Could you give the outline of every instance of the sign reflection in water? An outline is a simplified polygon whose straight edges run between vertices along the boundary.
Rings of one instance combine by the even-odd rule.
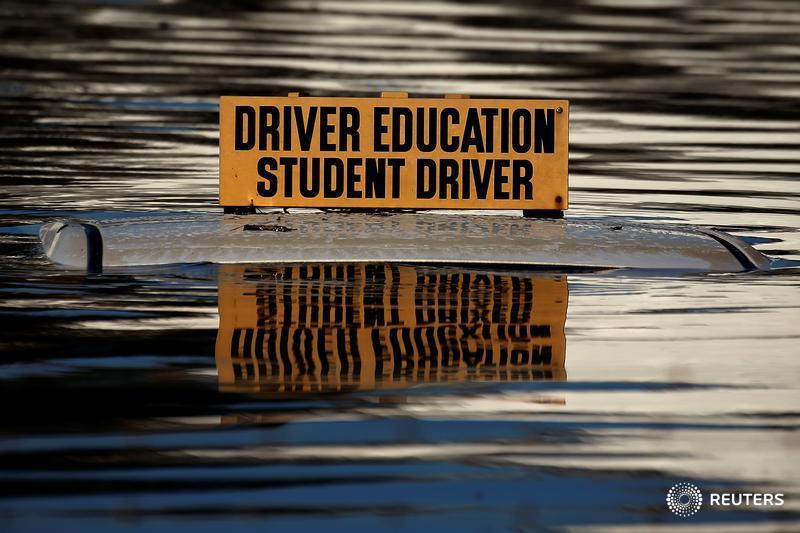
[[[419,383],[477,379],[512,381],[565,379],[565,323],[568,300],[567,275],[535,273],[502,274],[428,267],[374,264],[323,265],[293,266],[224,265],[220,271],[219,294],[220,327],[216,343],[216,358],[220,387],[223,391],[317,392],[396,387]]]

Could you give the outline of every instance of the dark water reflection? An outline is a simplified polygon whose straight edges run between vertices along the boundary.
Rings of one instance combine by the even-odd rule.
[[[534,530],[551,528],[695,526],[715,530],[792,529],[800,500],[798,444],[800,281],[796,270],[751,274],[645,278],[622,274],[502,272],[405,266],[216,267],[200,265],[120,270],[89,277],[48,264],[37,245],[38,224],[52,216],[110,217],[152,212],[217,209],[217,97],[222,94],[274,95],[297,89],[316,95],[372,95],[387,89],[434,95],[559,97],[571,99],[570,216],[697,224],[737,233],[773,256],[799,260],[800,3],[792,1],[689,1],[452,2],[249,1],[230,2],[8,2],[0,4],[0,397],[4,406],[0,437],[0,530],[41,531],[313,529]],[[706,491],[785,492],[784,508],[704,509],[690,520],[671,516],[664,506],[665,491],[677,481],[692,481]]]

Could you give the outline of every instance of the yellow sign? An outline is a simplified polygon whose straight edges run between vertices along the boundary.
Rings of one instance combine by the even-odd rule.
[[[383,264],[324,264],[300,266],[221,265],[219,292],[220,326],[216,344],[216,360],[221,390],[271,392],[311,392],[398,387],[419,382],[461,381],[470,379],[516,381],[565,378],[565,325],[568,297],[567,279],[562,275],[501,275]]]
[[[220,97],[220,202],[222,206],[243,207],[434,208],[565,210],[568,202],[568,101],[558,100],[473,99],[463,98],[408,98],[402,93],[385,94],[379,98],[259,97]]]

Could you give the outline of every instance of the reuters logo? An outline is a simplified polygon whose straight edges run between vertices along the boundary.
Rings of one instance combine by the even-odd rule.
[[[667,505],[671,512],[676,515],[684,518],[692,516],[698,512],[702,506],[703,500],[702,494],[698,487],[690,483],[681,482],[674,485],[668,492],[666,498]]]

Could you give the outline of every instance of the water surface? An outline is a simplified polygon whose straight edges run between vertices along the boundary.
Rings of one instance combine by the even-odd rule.
[[[793,1],[651,2],[580,0],[560,4],[516,2],[295,2],[60,2],[44,7],[9,0],[0,6],[0,316],[0,391],[5,409],[0,434],[0,528],[11,531],[212,530],[398,529],[535,530],[551,528],[704,526],[709,529],[774,530],[796,528],[800,503],[798,447],[800,275],[796,269],[759,273],[643,277],[634,274],[492,271],[407,266],[219,267],[200,265],[109,270],[99,277],[66,271],[47,262],[37,245],[38,224],[55,216],[108,217],[157,212],[217,210],[217,96],[224,94],[273,95],[298,90],[314,95],[371,95],[389,89],[430,97],[447,93],[571,99],[570,217],[696,224],[732,232],[779,260],[800,260],[800,5]],[[680,480],[716,492],[783,492],[787,503],[781,508],[708,508],[689,519],[674,518],[663,504],[667,489]]]

